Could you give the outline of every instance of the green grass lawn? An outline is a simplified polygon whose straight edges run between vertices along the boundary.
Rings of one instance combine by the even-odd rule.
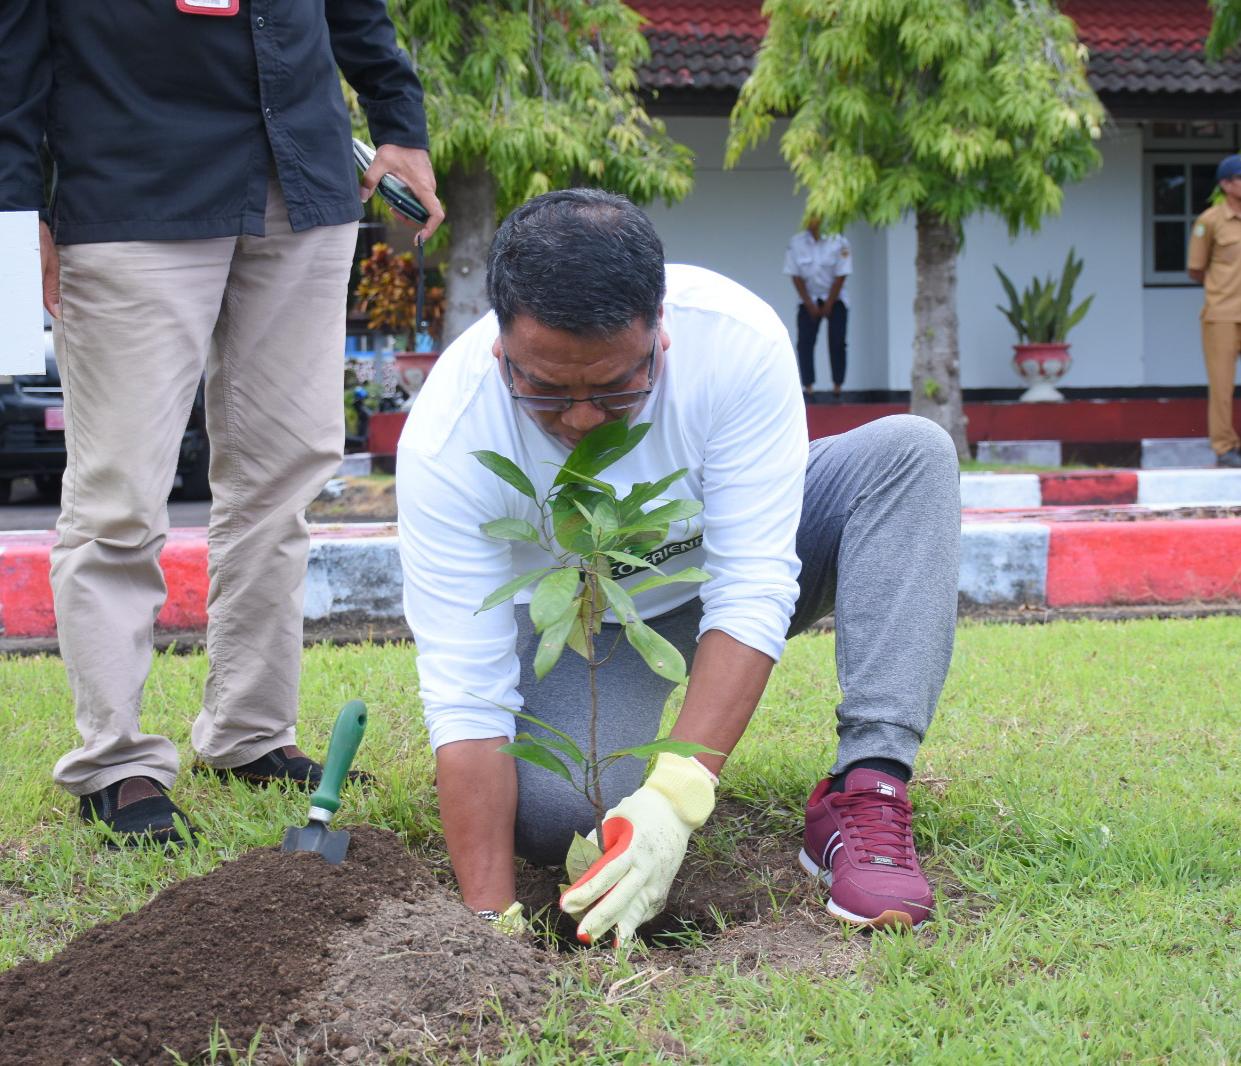
[[[1222,617],[1190,621],[1086,622],[1016,627],[963,624],[951,676],[913,787],[919,850],[953,887],[933,927],[919,936],[876,934],[843,976],[721,968],[710,974],[674,974],[617,1003],[603,991],[645,967],[642,957],[592,953],[579,965],[569,965],[539,1041],[514,1031],[505,1062],[608,1062],[797,1063],[804,1062],[1237,1063],[1241,1052],[1241,619]],[[48,772],[56,756],[75,742],[66,680],[57,659],[0,658],[0,755],[0,967],[50,954],[83,928],[139,906],[165,883],[212,867],[244,849],[277,843],[284,825],[303,820],[304,800],[225,788],[184,775],[176,793],[212,842],[174,858],[102,851],[97,834],[76,824],[73,802],[52,787]],[[407,646],[356,647],[308,650],[305,661],[303,745],[320,752],[337,709],[348,697],[363,696],[372,710],[364,758],[384,783],[358,814],[427,847],[438,832],[429,757],[419,716],[414,655]],[[806,791],[830,764],[834,740],[831,711],[837,696],[830,634],[793,640],[752,726],[726,771],[722,790],[795,828]],[[160,655],[147,690],[145,724],[173,735],[188,762],[188,731],[206,669],[202,655]]]
[[[976,460],[965,460],[960,463],[960,468],[963,473],[980,473],[985,472],[1014,474],[1019,473],[1055,473],[1088,469],[1083,464],[1069,464],[1053,466],[988,462],[983,462]]]

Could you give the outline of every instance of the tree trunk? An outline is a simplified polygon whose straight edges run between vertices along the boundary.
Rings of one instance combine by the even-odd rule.
[[[956,297],[956,269],[959,244],[955,228],[930,212],[918,211],[917,219],[916,288],[914,304],[914,355],[911,386],[911,412],[936,422],[951,435],[960,459],[969,459],[961,390]]]
[[[467,169],[454,167],[447,174],[441,190],[448,208],[447,222],[451,225],[451,243],[445,269],[445,307],[441,349],[445,348],[489,309],[485,282],[487,253],[496,228],[496,188],[492,176],[480,161]]]

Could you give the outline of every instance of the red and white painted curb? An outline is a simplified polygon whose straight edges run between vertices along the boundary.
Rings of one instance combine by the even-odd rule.
[[[304,603],[304,618],[311,622],[389,621],[403,617],[401,574],[395,524],[313,526]],[[0,638],[49,638],[57,634],[50,581],[50,550],[56,539],[53,532],[0,533]],[[168,631],[197,631],[206,629],[208,580],[206,529],[183,529],[170,532],[160,559],[168,589],[167,601],[156,619],[156,628]]]
[[[993,512],[963,513],[960,592],[963,603],[982,606],[1087,607],[1241,604],[1241,515],[1209,518],[1175,517],[1175,508],[1115,508],[1106,520],[1097,520],[1097,511],[1066,508],[1003,515]]]
[[[1241,603],[1241,508],[1224,507],[1226,517],[1177,517],[1175,507],[1124,506],[1107,508],[1052,507],[1035,510],[964,512],[959,592],[964,604],[991,607],[1098,607],[1102,606]],[[395,525],[313,526],[303,617],[314,623],[391,622],[403,618],[401,569]],[[0,533],[0,638],[51,638],[56,632],[49,576],[49,555],[55,534],[49,533]],[[160,559],[170,591],[156,627],[174,631],[197,631],[206,628],[207,551],[205,529],[172,531]]]
[[[961,475],[962,509],[1024,509],[1053,506],[1108,505],[1241,505],[1241,469],[1093,470],[1053,472],[1035,474],[965,473]]]

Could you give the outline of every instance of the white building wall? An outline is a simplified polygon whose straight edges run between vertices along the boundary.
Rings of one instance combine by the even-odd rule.
[[[734,170],[722,169],[729,120],[722,117],[673,117],[666,119],[670,135],[696,152],[695,186],[689,198],[670,208],[659,202],[647,207],[664,243],[668,261],[701,265],[730,277],[755,292],[777,310],[795,341],[797,298],[790,279],[781,272],[788,239],[800,228],[805,199],[794,192],[794,181],[779,153],[778,140],[786,125],[778,122],[771,138],[754,151],[748,152]],[[883,296],[884,235],[867,227],[852,227],[847,234],[854,248],[855,276],[850,282],[850,314],[847,389],[887,388],[887,303]],[[824,324],[816,348],[816,380],[821,390],[830,387]]]
[[[1145,385],[1195,385],[1205,387],[1206,377],[1200,341],[1199,316],[1203,301],[1203,290],[1199,286],[1148,288],[1143,291],[1143,317],[1145,344]]]
[[[970,388],[1012,388],[1021,385],[1011,363],[1016,338],[1009,322],[995,307],[1007,302],[993,266],[998,264],[1020,289],[1034,277],[1059,273],[1071,245],[1085,263],[1075,291],[1075,301],[1096,293],[1090,312],[1069,336],[1074,363],[1063,383],[1073,387],[1135,386],[1145,384],[1143,366],[1141,163],[1141,136],[1134,128],[1112,132],[1102,144],[1103,166],[1081,183],[1066,188],[1061,215],[1046,218],[1039,232],[1010,239],[1005,224],[992,216],[980,216],[966,223],[964,247],[958,263],[958,304],[963,386]],[[888,231],[891,334],[889,389],[908,388],[912,361],[915,229],[912,218]]]
[[[1093,308],[1070,336],[1074,363],[1063,384],[1074,387],[1204,384],[1196,317],[1202,294],[1198,289],[1147,289],[1143,287],[1142,142],[1138,127],[1112,127],[1102,143],[1103,165],[1082,183],[1066,188],[1061,215],[1047,218],[1039,232],[1010,239],[1002,221],[986,216],[967,223],[964,249],[958,264],[958,302],[963,385],[968,388],[1015,388],[1021,385],[1011,364],[1014,333],[995,305],[1005,301],[992,264],[999,264],[1020,287],[1033,276],[1059,272],[1071,245],[1086,263],[1075,294],[1078,300],[1095,292]],[[772,304],[795,336],[796,296],[781,267],[788,238],[799,228],[804,202],[779,154],[778,139],[786,126],[778,122],[769,141],[745,155],[735,170],[722,169],[728,119],[721,117],[673,117],[666,119],[670,134],[696,152],[695,188],[688,198],[676,206],[651,205],[648,209],[664,241],[669,261],[696,263],[732,277]],[[912,360],[915,229],[912,218],[883,232],[857,225],[846,231],[854,250],[854,275],[851,281],[848,389],[908,389]],[[829,384],[825,340],[821,332],[816,355],[816,379],[821,389]]]

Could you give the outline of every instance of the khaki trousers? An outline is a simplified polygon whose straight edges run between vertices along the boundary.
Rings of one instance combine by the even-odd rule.
[[[146,775],[170,787],[178,771],[178,751],[168,739],[141,731],[139,709],[152,658],[154,622],[168,591],[158,561],[168,528],[167,499],[174,480],[182,432],[205,370],[212,502],[209,526],[208,676],[191,743],[205,763],[223,768],[241,765],[295,739],[308,533],[303,510],[340,465],[344,437],[342,372],[347,286],[356,241],[357,223],[292,233],[280,189],[273,181],[267,207],[266,236],[67,245],[61,248],[62,317],[56,329],[56,350],[65,394],[68,459],[51,573],[60,645],[74,697],[81,746],[58,760],[54,780],[75,795],[92,792],[129,776]]]
[[[1217,456],[1241,446],[1241,441],[1233,423],[1233,400],[1237,360],[1241,347],[1241,322],[1220,322],[1202,321],[1202,341],[1208,384],[1208,431],[1212,448]]]

